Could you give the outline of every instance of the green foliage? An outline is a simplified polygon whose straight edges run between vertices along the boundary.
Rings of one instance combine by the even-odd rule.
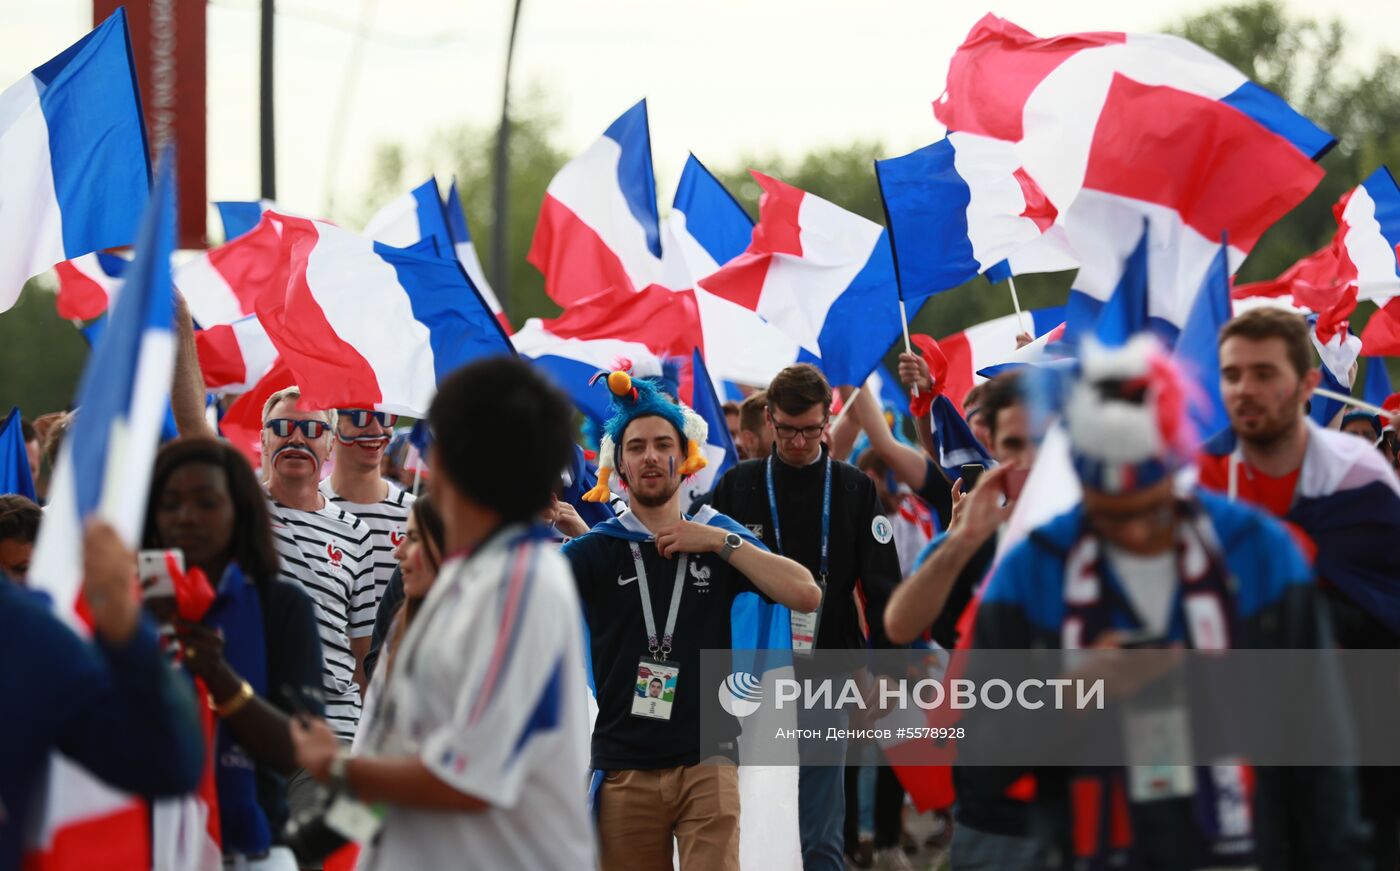
[[[76,328],[56,315],[53,289],[38,280],[31,280],[26,285],[16,305],[0,317],[0,415],[6,414],[12,406],[19,406],[26,417],[32,419],[44,413],[66,409],[73,400],[82,368],[87,356],[87,344]]]

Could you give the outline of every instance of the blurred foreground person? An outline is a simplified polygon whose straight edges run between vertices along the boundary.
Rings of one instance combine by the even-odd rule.
[[[439,472],[433,497],[443,517],[447,560],[394,654],[383,692],[359,742],[364,755],[351,756],[324,722],[309,718],[292,723],[299,763],[342,801],[361,807],[347,833],[365,846],[358,867],[362,871],[410,869],[584,869],[594,863],[592,826],[586,808],[588,722],[580,608],[568,566],[533,518],[549,505],[560,471],[570,460],[570,405],[522,361],[498,357],[472,364],[443,381],[429,416],[435,434],[433,468]]]
[[[1326,612],[1308,566],[1286,529],[1262,512],[1196,488],[1179,489],[1173,479],[1195,448],[1184,416],[1185,392],[1181,376],[1148,336],[1111,351],[1088,347],[1066,411],[1073,464],[1083,488],[1083,504],[1039,527],[1006,554],[987,583],[975,620],[974,649],[1119,649],[1136,633],[1155,639],[1153,646],[1184,645],[1198,650],[1327,648],[1332,642]],[[1355,783],[1350,768],[1256,768],[1251,791],[1241,764],[1204,767],[1170,766],[1170,777],[1155,769],[1039,767],[1030,827],[1040,841],[1035,868],[1112,868],[1184,871],[1255,864],[1262,869],[1365,869]]]
[[[42,812],[42,789],[52,751],[58,750],[113,787],[149,797],[170,796],[191,792],[199,782],[204,766],[204,748],[191,690],[163,658],[152,623],[144,618],[136,587],[136,559],[109,525],[93,520],[85,532],[83,596],[95,634],[91,643],[83,640],[54,616],[47,601],[15,584],[0,583],[0,694],[6,715],[0,718],[0,808],[0,869],[16,869],[34,815]]]

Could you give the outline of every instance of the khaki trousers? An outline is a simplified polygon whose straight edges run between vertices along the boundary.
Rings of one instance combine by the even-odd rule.
[[[739,871],[739,797],[736,766],[727,762],[650,770],[609,771],[598,794],[598,830],[601,871],[672,871],[673,836],[678,845],[681,871]]]

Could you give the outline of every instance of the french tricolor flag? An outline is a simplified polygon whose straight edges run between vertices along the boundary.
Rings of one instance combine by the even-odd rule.
[[[230,323],[254,312],[255,301],[264,291],[285,289],[287,277],[287,254],[283,240],[280,213],[266,212],[255,227],[231,241],[177,267],[174,281],[184,295],[194,320],[203,327]]]
[[[175,356],[170,260],[176,236],[171,154],[166,152],[136,247],[138,257],[129,270],[123,291],[113,307],[108,327],[93,350],[77,392],[81,410],[61,448],[49,493],[50,501],[36,546],[28,583],[50,595],[58,615],[82,635],[90,631],[77,613],[82,580],[83,524],[94,515],[113,525],[128,548],[139,548],[150,476],[165,419]],[[87,867],[147,867],[149,860],[148,819],[143,803],[110,789],[70,762],[57,757],[50,776],[47,804],[26,867],[60,869]],[[195,860],[195,856],[219,860],[218,845],[200,825],[186,867],[210,867]]]
[[[124,9],[120,9],[72,46],[0,92],[0,237],[5,243],[0,259],[0,313],[12,307],[26,281],[60,262],[105,249],[131,244],[149,196],[150,164]]]
[[[198,357],[206,389],[225,394],[243,394],[253,389],[278,361],[277,349],[256,315],[248,315],[229,324],[215,325],[195,332],[195,338]]]
[[[656,282],[661,272],[662,247],[650,142],[646,100],[640,101],[611,124],[600,139],[560,170],[548,187],[541,208],[528,260],[545,276],[547,294],[563,307],[610,288],[639,290]]]
[[[998,281],[1008,273],[1069,270],[1078,264],[1064,245],[1062,230],[1053,235],[1045,247],[1052,259],[1034,265],[1010,260],[1053,228],[1058,212],[1021,166],[1013,144],[1002,140],[955,131],[942,140],[901,157],[875,161],[875,165],[902,286],[907,291],[924,288],[931,292],[949,289],[1000,266],[990,277]]]
[[[731,194],[693,154],[684,167],[664,230],[663,284],[673,290],[692,290],[699,318],[700,334],[695,344],[702,349],[708,371],[718,385],[726,381],[749,384],[766,384],[783,368],[803,358],[797,341],[754,311],[708,291],[704,286],[705,279],[745,251],[753,235],[753,222]]]
[[[898,298],[888,238],[882,227],[816,196],[755,171],[751,174],[763,189],[759,222],[744,253],[701,282],[713,294],[754,311],[799,344],[804,358],[819,364],[832,384],[862,384],[901,331]],[[907,294],[906,298],[917,304],[927,295]]]
[[[960,414],[964,414],[963,399],[972,387],[986,380],[979,372],[1009,361],[1017,351],[1016,338],[1024,329],[1021,319],[1012,314],[978,324],[939,340],[938,345],[949,363],[941,393],[948,398]],[[1031,325],[1034,337],[1042,338],[1048,335],[1064,322],[1064,307],[1050,307],[1043,309],[1024,312]]]
[[[443,204],[452,247],[458,261],[483,300],[507,333],[511,333],[511,325],[495,292],[486,277],[473,241],[464,209],[458,191],[455,178],[450,185],[447,198]]]
[[[615,369],[623,362],[630,363],[634,376],[661,376],[666,358],[689,357],[699,333],[699,317],[693,293],[676,293],[656,285],[639,292],[615,288],[568,306],[558,319],[530,319],[511,338],[516,350],[550,375],[559,387],[567,393],[580,411],[601,423],[611,414],[609,393],[587,383],[598,371]]]
[[[1389,299],[1400,295],[1400,211],[1400,189],[1389,169],[1383,165],[1342,199],[1338,216],[1340,247],[1345,259],[1343,273],[1353,272],[1358,291],[1358,300],[1372,299],[1382,304]]]
[[[58,282],[56,301],[57,314],[64,319],[87,321],[98,317],[107,311],[110,301],[120,288],[122,279],[130,261],[118,255],[106,252],[96,252],[59,263],[54,267]]]
[[[427,412],[440,379],[471,360],[484,356],[513,352],[509,340],[468,282],[457,261],[392,247],[322,222],[267,213],[281,222],[289,272],[284,293],[264,293],[255,301],[257,316],[280,355],[294,374],[307,402],[320,408],[370,408],[419,417]]]
[[[1232,246],[1232,267],[1237,267],[1265,230],[1313,190],[1323,173],[1314,162],[1335,140],[1280,99],[1202,48],[1177,37],[1106,32],[1073,34],[1043,39],[991,14],[977,23],[951,62],[946,93],[934,104],[935,114],[949,129],[1012,142],[1025,172],[1059,211],[1071,248],[1083,262],[1070,299],[1073,307],[1100,307],[1118,283],[1121,267],[1137,243],[1144,215],[1150,222],[1153,243],[1149,253],[1150,316],[1179,329],[1225,232]]]

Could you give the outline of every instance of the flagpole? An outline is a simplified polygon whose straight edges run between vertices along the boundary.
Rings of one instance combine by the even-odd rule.
[[[1314,395],[1335,400],[1382,417],[1387,418],[1397,414],[1381,407],[1351,396],[1319,387],[1313,390]]]
[[[913,355],[910,337],[906,307],[903,293],[897,254],[894,238],[893,227],[879,174],[879,160],[874,161],[877,185],[885,218],[886,232],[889,238],[889,245],[898,300],[905,351],[908,355]],[[920,396],[920,392],[916,382],[911,388],[911,395],[916,398]]]
[[[1029,335],[1033,335],[1031,330],[1027,329],[1025,324],[1023,311],[1020,304],[1018,295],[1014,281],[1014,276],[1008,274],[1007,279],[1011,297],[1017,320],[1022,332]]]
[[[420,458],[419,464],[415,468],[414,479],[412,489],[412,494],[416,497],[419,495],[420,491],[422,467]]]
[[[839,425],[853,405],[857,397],[863,388],[863,386],[858,386],[852,391],[843,404],[841,410],[838,414],[836,420],[832,422],[831,429],[835,429],[837,425]]]

